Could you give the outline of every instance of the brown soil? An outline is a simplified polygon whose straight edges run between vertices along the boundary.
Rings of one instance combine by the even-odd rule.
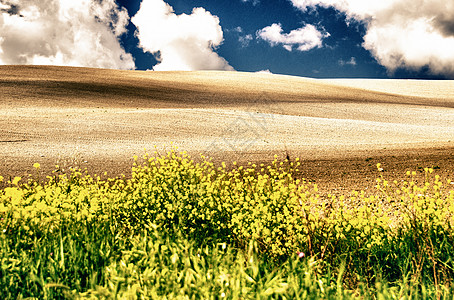
[[[42,165],[42,176],[51,172],[57,164],[66,169],[76,166],[89,169],[91,173],[103,174],[106,170],[110,176],[130,173],[133,156],[156,150],[161,154],[172,148],[172,143],[196,157],[201,153],[211,157],[216,161],[237,161],[244,165],[247,161],[270,163],[275,153],[282,159],[300,157],[302,161],[301,176],[317,183],[325,193],[343,193],[350,190],[373,189],[376,176],[383,175],[391,179],[402,178],[407,170],[416,170],[420,175],[422,167],[435,167],[438,174],[454,179],[454,81],[344,80],[321,80],[266,74],[231,72],[143,72],[60,67],[16,66],[0,66],[0,174],[7,178],[33,173],[33,163],[38,162]],[[380,161],[385,172],[378,173],[376,165]]]

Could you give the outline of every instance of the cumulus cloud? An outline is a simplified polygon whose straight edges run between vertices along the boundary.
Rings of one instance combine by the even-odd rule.
[[[140,41],[139,46],[145,51],[152,53],[159,62],[153,69],[158,71],[179,70],[233,70],[226,60],[218,55],[215,51],[223,41],[223,32],[218,17],[214,16],[203,8],[194,8],[191,15],[184,14],[176,15],[172,7],[162,0],[143,0],[138,12],[131,20],[137,28],[136,35]]]
[[[268,42],[271,46],[282,45],[287,51],[292,51],[295,46],[298,51],[306,51],[310,50],[314,48],[320,48],[323,44],[322,40],[330,35],[328,33],[317,30],[313,25],[308,24],[298,29],[294,30],[289,33],[284,33],[281,24],[274,23],[270,26],[265,27],[257,32],[257,37],[263,40]]]
[[[294,6],[302,10],[313,9],[317,6],[326,7],[332,7],[341,12],[345,13],[350,20],[354,20],[364,23],[367,31],[364,37],[363,47],[371,52],[378,62],[392,72],[399,68],[403,68],[416,71],[426,67],[433,74],[439,74],[454,78],[454,2],[441,0],[394,0],[380,1],[346,0],[341,1],[331,0],[290,0]]]
[[[131,55],[126,53],[120,44],[119,37],[125,32],[129,19],[127,11],[118,7],[114,0],[82,0],[78,1],[60,0],[45,0],[41,1],[31,0],[0,0],[0,64],[26,64],[59,65],[125,69],[134,69],[135,65]]]

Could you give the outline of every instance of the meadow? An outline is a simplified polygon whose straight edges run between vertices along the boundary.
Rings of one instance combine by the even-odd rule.
[[[298,160],[275,160],[269,164],[216,164],[207,158],[193,159],[187,153],[173,150],[162,156],[157,152],[135,158],[131,177],[106,178],[75,169],[68,173],[60,173],[58,166],[51,176],[44,176],[39,163],[29,178],[0,178],[0,299],[306,299],[452,299],[454,294],[454,186],[448,178],[441,178],[433,168],[424,168],[424,181],[412,169],[401,175],[400,180],[388,181],[381,173],[381,165],[377,164],[375,191],[356,191],[343,195],[320,194],[318,185],[299,177],[301,165]]]

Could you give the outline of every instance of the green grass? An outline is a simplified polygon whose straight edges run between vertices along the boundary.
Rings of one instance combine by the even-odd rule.
[[[145,157],[143,163],[134,164],[132,179],[118,178],[103,180],[76,171],[68,175],[54,175],[43,182],[36,179],[25,183],[19,178],[3,182],[5,187],[0,191],[0,299],[9,299],[267,299],[452,299],[454,294],[454,233],[454,192],[450,181],[434,176],[432,169],[426,169],[426,182],[416,183],[409,173],[401,182],[388,183],[383,177],[377,181],[378,196],[359,192],[348,197],[320,196],[316,185],[295,178],[299,162],[275,161],[269,166],[238,167],[232,170],[215,166],[207,160],[197,163],[184,153],[170,152],[167,156]]]

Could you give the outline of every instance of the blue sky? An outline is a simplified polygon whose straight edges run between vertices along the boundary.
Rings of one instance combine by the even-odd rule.
[[[360,23],[347,25],[345,15],[331,8],[320,8],[313,12],[303,13],[286,0],[263,1],[255,5],[250,2],[244,2],[240,0],[215,0],[205,1],[197,0],[175,1],[169,0],[165,1],[174,8],[176,14],[191,14],[194,7],[202,7],[218,17],[224,34],[224,40],[217,50],[220,56],[224,57],[236,70],[254,72],[264,70],[268,70],[273,73],[312,77],[359,77],[384,78],[388,77],[386,68],[378,64],[368,51],[361,47],[363,27]],[[256,31],[275,23],[280,23],[285,33],[297,29],[306,24],[317,24],[331,35],[323,41],[323,46],[309,51],[287,51],[283,47],[273,46],[266,42],[257,38]],[[131,22],[128,33],[122,40],[125,47],[131,51],[136,59],[136,65],[138,69],[151,69],[155,61],[151,55],[136,47],[138,41],[134,38],[135,26]],[[136,14],[141,1],[130,1],[124,0],[117,2],[127,8],[131,15]],[[397,76],[412,77],[420,77],[424,74],[405,72],[398,72]],[[246,36],[252,37],[252,40],[247,40]]]
[[[189,70],[208,69],[231,70],[254,72],[266,70],[273,73],[322,78],[350,77],[371,78],[412,78],[449,79],[454,78],[454,2],[441,0],[272,0],[89,0],[69,2],[62,0],[0,0],[0,64],[46,64],[145,70]]]

